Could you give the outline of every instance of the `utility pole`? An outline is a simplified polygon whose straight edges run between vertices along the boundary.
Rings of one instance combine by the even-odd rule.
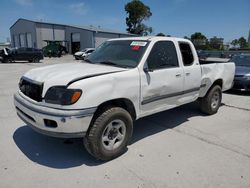
[[[250,48],[250,29],[249,31],[248,42]]]

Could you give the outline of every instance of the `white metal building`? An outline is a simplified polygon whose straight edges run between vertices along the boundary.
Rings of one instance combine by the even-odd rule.
[[[66,46],[66,47],[70,53],[74,53],[76,51],[80,49],[89,48],[95,48],[108,39],[112,38],[116,38],[125,37],[131,36],[131,34],[126,33],[122,33],[110,30],[99,28],[101,27],[94,27],[90,26],[88,27],[68,25],[59,24],[28,20],[26,19],[20,18],[10,27],[11,43],[11,47],[32,47],[41,49],[42,47],[46,46],[46,40],[55,41],[65,41],[61,43]]]

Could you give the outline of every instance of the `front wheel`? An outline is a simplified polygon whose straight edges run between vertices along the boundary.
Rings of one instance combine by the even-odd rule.
[[[5,58],[1,61],[4,63],[12,63],[12,59],[10,58]]]
[[[130,115],[127,111],[122,108],[118,107],[111,107],[102,113],[96,118],[86,136],[84,139],[84,143],[85,147],[90,154],[96,158],[104,161],[113,159],[117,157],[126,151],[127,144],[132,134],[133,126],[133,121]]]
[[[222,96],[222,91],[220,86],[216,85],[209,90],[205,97],[199,99],[200,107],[202,112],[206,114],[211,115],[217,113],[218,110],[221,104]]]

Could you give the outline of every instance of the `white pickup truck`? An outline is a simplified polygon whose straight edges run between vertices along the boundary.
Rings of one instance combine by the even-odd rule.
[[[200,64],[195,48],[189,40],[167,37],[134,37],[108,40],[99,47],[83,63],[70,63],[54,65],[33,69],[24,74],[20,80],[19,90],[14,96],[14,102],[18,116],[28,125],[38,132],[51,136],[68,138],[77,137],[82,137],[86,148],[91,155],[100,160],[110,160],[122,154],[125,150],[133,131],[133,121],[143,117],[188,103],[199,100],[202,111],[207,114],[212,114],[216,113],[221,104],[222,92],[232,87],[235,69],[234,63],[216,63]]]

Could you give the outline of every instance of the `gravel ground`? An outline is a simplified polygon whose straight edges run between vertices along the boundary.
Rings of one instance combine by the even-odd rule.
[[[40,187],[86,187],[90,188],[107,187],[111,188],[146,187],[183,187],[187,188],[216,187],[231,188],[250,187],[250,93],[227,92],[223,94],[223,104],[216,115],[206,116],[200,113],[195,103],[186,105],[138,120],[135,124],[133,138],[126,153],[117,159],[104,163],[94,160],[83,147],[81,139],[67,140],[47,137],[34,132],[17,117],[13,105],[13,93],[16,92],[19,79],[24,72],[35,67],[64,62],[77,63],[70,55],[59,58],[44,59],[41,63],[36,64],[23,62],[8,64],[0,64],[0,148],[0,188],[19,187],[27,188]]]

